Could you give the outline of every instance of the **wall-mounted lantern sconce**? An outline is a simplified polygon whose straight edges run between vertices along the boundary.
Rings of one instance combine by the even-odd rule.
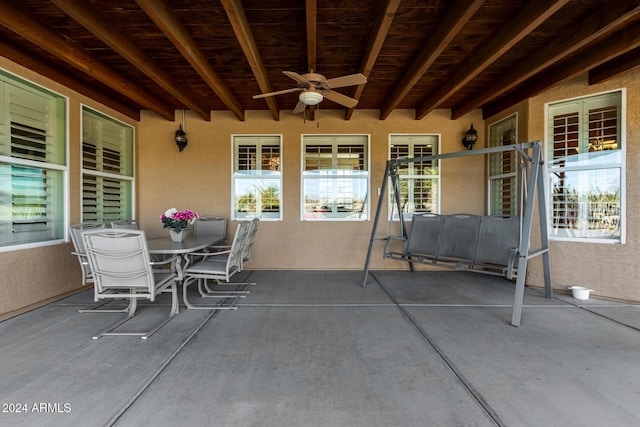
[[[175,131],[175,141],[178,147],[180,152],[182,152],[185,147],[187,146],[188,142],[187,138],[186,137],[186,132],[183,130],[182,123],[179,125],[179,129]],[[184,119],[185,113],[183,109],[183,111],[183,122],[184,124]]]
[[[474,128],[472,123],[470,129],[466,132],[463,139],[462,140],[462,144],[468,149],[466,150],[471,150],[476,142],[478,138],[478,134],[476,130]]]

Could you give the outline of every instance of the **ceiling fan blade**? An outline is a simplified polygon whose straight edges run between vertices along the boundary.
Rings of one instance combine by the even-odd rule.
[[[348,86],[359,85],[367,83],[367,77],[362,74],[358,73],[355,74],[334,78],[326,80],[326,84],[331,88],[336,88]]]
[[[327,90],[322,92],[325,98],[342,105],[348,108],[353,108],[358,104],[358,100],[339,93],[331,90]]]
[[[305,110],[306,106],[302,101],[298,101],[298,102],[293,111],[293,115],[294,114],[302,113]]]
[[[299,83],[304,85],[305,87],[309,87],[311,83],[305,78],[301,75],[295,72],[289,71],[283,71],[284,74],[289,77],[295,80]]]
[[[289,89],[273,92],[262,94],[255,95],[251,98],[256,99],[263,98],[273,96],[289,93],[293,92],[297,92],[303,90],[303,88],[293,88]]]

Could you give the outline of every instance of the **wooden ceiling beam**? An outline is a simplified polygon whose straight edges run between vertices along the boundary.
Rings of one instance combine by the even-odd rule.
[[[544,48],[536,52],[536,54],[512,68],[492,85],[488,86],[471,98],[466,100],[452,109],[451,118],[455,120],[474,109],[495,99],[547,68],[563,60],[575,52],[600,38],[612,33],[631,20],[640,16],[640,2],[636,0],[620,0],[616,3],[608,2],[602,6],[599,12],[589,14],[578,28],[573,33],[562,39],[556,38]]]
[[[140,121],[140,110],[138,106],[127,105],[120,102],[98,90],[92,86],[72,77],[70,74],[62,72],[57,68],[45,63],[31,55],[28,51],[17,48],[15,44],[0,39],[0,55],[1,55],[29,69],[96,101],[101,103],[137,121]]]
[[[307,72],[317,72],[317,0],[305,0],[306,29],[307,47]],[[306,107],[309,114],[308,118],[311,122],[315,120],[316,105]],[[302,114],[306,115],[305,110]]]
[[[306,12],[307,45],[307,54],[308,72],[317,72],[316,68],[317,64],[317,9],[316,0],[306,0],[305,4]]]
[[[577,76],[618,57],[634,50],[640,48],[640,23],[633,27],[584,48],[569,58],[547,69],[526,82],[514,91],[499,99],[489,104],[483,108],[483,117],[487,118],[504,110],[522,101],[534,96],[559,83]]]
[[[149,17],[167,37],[181,53],[194,69],[236,117],[244,122],[244,110],[237,99],[226,85],[213,69],[206,57],[186,29],[169,9],[163,0],[136,0],[136,2],[145,12]]]
[[[483,45],[471,56],[461,64],[456,67],[456,71],[435,91],[428,95],[419,108],[416,109],[416,120],[421,119],[436,108],[483,71],[536,28],[569,2],[569,0],[539,0],[534,2],[527,2],[514,18],[491,38],[489,42]]]
[[[136,67],[140,71],[149,77],[160,86],[190,109],[194,111],[205,120],[210,120],[210,112],[204,108],[198,97],[189,87],[178,83],[137,45],[127,36],[115,27],[111,21],[89,2],[82,0],[50,0],[58,7]]]
[[[273,91],[269,80],[267,76],[267,72],[258,49],[244,10],[241,4],[240,0],[221,0],[221,3],[224,7],[237,39],[252,70],[256,80],[262,93],[268,93]],[[279,108],[277,102],[274,97],[266,97],[264,99],[275,121],[279,121]]]
[[[445,16],[416,59],[402,77],[394,86],[394,90],[385,100],[381,109],[380,115],[380,119],[383,120],[387,118],[395,108],[418,82],[459,32],[467,23],[484,2],[484,0],[458,0],[451,5]]]
[[[122,76],[109,67],[89,55],[70,42],[64,39],[27,13],[18,8],[9,2],[4,2],[0,16],[0,24],[52,54],[74,67],[108,86],[145,108],[152,110],[168,120],[175,120],[174,111],[167,107],[165,103],[142,90],[138,85]]]
[[[593,85],[608,80],[616,75],[629,70],[630,69],[640,65],[640,48],[637,48],[611,60],[590,70],[588,78],[589,85]]]
[[[377,58],[386,38],[401,0],[387,0],[386,4],[379,16],[373,35],[370,39],[367,47],[364,53],[362,63],[360,69],[360,73],[364,75],[368,78],[372,71]],[[356,86],[352,96],[354,99],[359,100],[364,90],[366,84]],[[345,110],[345,120],[350,120],[356,107]]]

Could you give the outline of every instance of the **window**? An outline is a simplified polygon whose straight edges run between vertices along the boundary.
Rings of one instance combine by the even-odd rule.
[[[518,194],[517,190],[518,180],[516,158],[516,152],[508,151],[507,152],[493,153],[489,154],[488,161],[489,215],[517,215],[517,207]],[[517,132],[516,128],[517,118],[515,115],[489,126],[489,147],[500,147],[515,144],[517,143]]]
[[[399,179],[398,183],[403,215],[409,217],[414,213],[439,213],[439,160],[425,160],[425,161],[404,163],[400,165],[398,171]],[[438,154],[439,136],[435,135],[390,135],[390,160],[406,157],[412,158]],[[393,218],[398,219],[398,213],[393,198],[393,191],[390,191],[390,204],[389,213],[393,212]]]
[[[282,187],[281,168],[281,136],[266,135],[262,136],[233,136],[233,177],[232,181],[233,203],[232,219],[256,218],[278,220],[282,220],[281,203],[281,191]]]
[[[109,224],[113,221],[128,220],[133,219],[133,184],[134,180],[133,165],[133,128],[83,106],[82,115],[82,217],[84,222],[98,222]]]
[[[302,211],[302,220],[366,220],[368,216],[368,192],[369,184],[368,135],[305,135],[303,139],[303,156],[302,189],[303,196]]]
[[[0,72],[0,250],[9,250],[28,247],[35,243],[60,241],[64,238],[65,210],[65,183],[67,174],[65,144],[66,99],[30,83]]]
[[[625,121],[622,109],[623,91],[610,93],[548,105],[548,173],[551,238],[564,239],[605,241],[622,243],[624,239],[624,173],[623,126]]]

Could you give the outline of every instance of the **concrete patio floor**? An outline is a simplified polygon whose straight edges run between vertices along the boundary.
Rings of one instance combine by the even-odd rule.
[[[92,290],[81,293],[0,323],[0,425],[15,426],[326,426],[640,426],[640,306],[594,299],[579,301],[564,293],[549,300],[538,290],[526,289],[521,327],[510,326],[514,283],[500,278],[464,272],[427,272],[373,271],[365,288],[360,286],[362,271],[256,271],[243,273],[257,284],[236,311],[200,311],[181,309],[181,313],[146,341],[133,337],[106,337],[92,341],[92,335],[122,315],[77,313],[92,304]],[[142,305],[134,321],[139,325],[169,313],[168,298],[159,303]]]

